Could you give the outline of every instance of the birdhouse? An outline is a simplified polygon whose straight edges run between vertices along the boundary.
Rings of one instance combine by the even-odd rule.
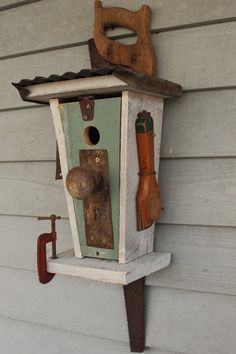
[[[181,91],[180,86],[158,78],[152,78],[140,73],[136,73],[128,69],[118,67],[114,69],[83,70],[75,74],[69,73],[57,77],[52,83],[52,78],[28,81],[26,88],[23,81],[17,86],[23,95],[27,94],[23,98],[31,101],[50,104],[56,135],[60,159],[61,169],[69,216],[74,247],[74,253],[77,258],[90,257],[100,259],[116,260],[120,263],[127,263],[140,257],[153,252],[154,228],[154,222],[161,214],[160,192],[157,180],[158,175],[164,98],[179,96]]]
[[[181,95],[181,86],[162,79],[155,75],[156,70],[150,34],[150,8],[145,5],[136,13],[119,8],[103,9],[100,1],[95,1],[95,25],[94,40],[89,41],[92,69],[85,69],[77,73],[68,72],[62,75],[52,75],[46,78],[38,77],[32,80],[23,80],[15,85],[24,101],[50,104],[59,154],[57,164],[64,187],[74,249],[57,255],[56,244],[55,215],[51,215],[52,229],[51,233],[42,234],[38,241],[38,267],[40,283],[48,283],[56,273],[70,275],[101,281],[105,281],[124,285],[128,320],[131,327],[136,323],[142,322],[142,334],[130,332],[131,350],[143,351],[144,345],[144,317],[133,320],[138,314],[139,303],[132,302],[133,291],[140,296],[140,303],[144,306],[143,291],[144,277],[169,265],[170,261],[170,254],[153,252],[154,231],[155,221],[162,215],[161,194],[158,179],[163,110],[165,98],[177,97]],[[128,46],[113,41],[105,37],[105,30],[109,24],[121,25],[135,30],[139,36],[136,44]],[[53,257],[49,260],[46,255],[46,245],[52,243]],[[135,284],[128,288],[130,283]]]

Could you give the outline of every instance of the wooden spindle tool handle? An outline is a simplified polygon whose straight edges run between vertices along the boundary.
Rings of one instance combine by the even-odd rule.
[[[155,177],[156,173],[154,167],[154,139],[153,120],[149,112],[144,111],[139,113],[135,124],[136,128],[137,148],[138,152],[139,168],[140,169],[139,174],[140,177],[138,190],[136,198],[137,218],[137,230],[140,231],[150,227],[157,218],[161,215],[160,189]]]

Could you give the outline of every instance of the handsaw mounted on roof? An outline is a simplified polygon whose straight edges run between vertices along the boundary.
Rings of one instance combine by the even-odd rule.
[[[102,1],[96,0],[95,5],[94,39],[88,41],[92,70],[88,69],[84,69],[78,72],[67,72],[62,75],[53,74],[47,77],[37,76],[33,80],[23,79],[19,82],[13,84],[18,90],[23,100],[26,101],[40,103],[48,103],[50,99],[56,97],[62,99],[75,99],[78,95],[84,82],[77,81],[92,78],[92,84],[95,83],[93,92],[86,92],[82,90],[81,94],[92,94],[96,96],[96,89],[101,88],[97,82],[101,79],[105,82],[108,77],[112,77],[115,85],[111,90],[109,86],[100,90],[101,94],[108,95],[116,94],[128,89],[135,91],[148,93],[153,95],[165,97],[176,97],[182,95],[182,89],[180,85],[164,80],[156,76],[157,70],[155,57],[150,35],[151,10],[149,6],[144,5],[136,12],[121,8],[116,7],[108,8],[102,8]],[[117,42],[106,37],[106,29],[113,27],[124,27],[133,30],[137,33],[138,37],[135,44],[127,45]],[[71,89],[66,85],[62,84],[66,81],[71,81]],[[45,87],[48,94],[42,94]],[[42,90],[39,86],[45,85]]]

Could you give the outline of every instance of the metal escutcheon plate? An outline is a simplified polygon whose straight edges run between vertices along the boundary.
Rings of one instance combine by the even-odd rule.
[[[91,195],[83,201],[84,217],[85,225],[86,241],[88,246],[110,249],[114,249],[112,226],[111,202],[110,199],[109,174],[108,154],[107,150],[98,149],[96,150],[80,150],[80,166],[89,170],[94,177],[99,176],[99,180],[101,181],[92,195]]]

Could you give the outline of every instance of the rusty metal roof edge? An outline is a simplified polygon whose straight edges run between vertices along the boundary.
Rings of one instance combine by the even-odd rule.
[[[182,86],[179,84],[160,78],[161,77],[147,75],[139,72],[136,72],[130,69],[119,66],[114,70],[113,75],[126,83],[130,86],[138,90],[142,90],[148,92],[159,93],[166,97],[178,97],[182,95]]]
[[[18,89],[20,87],[24,87],[41,84],[49,83],[53,82],[66,81],[77,79],[83,79],[81,78],[100,76],[109,75],[113,73],[113,72],[116,68],[110,69],[112,68],[104,68],[100,69],[96,69],[94,70],[88,69],[83,69],[77,73],[73,72],[65,72],[65,73],[61,75],[53,74],[47,77],[37,76],[33,79],[23,79],[21,80],[17,83],[12,83],[12,85]]]
[[[20,94],[22,100],[30,102],[41,103],[48,103],[41,97],[29,97],[30,93],[28,88],[31,86],[56,83],[68,81],[74,81],[85,78],[91,78],[112,76],[120,80],[128,86],[125,88],[140,92],[145,92],[150,94],[167,98],[181,96],[182,92],[182,87],[178,84],[153,76],[151,76],[137,72],[125,67],[118,66],[114,68],[105,68],[93,70],[88,69],[84,69],[77,73],[67,72],[60,76],[58,75],[50,75],[48,78],[36,76],[33,80],[24,79],[17,83],[12,83],[14,87],[16,87]],[[119,90],[122,91],[123,87]]]

